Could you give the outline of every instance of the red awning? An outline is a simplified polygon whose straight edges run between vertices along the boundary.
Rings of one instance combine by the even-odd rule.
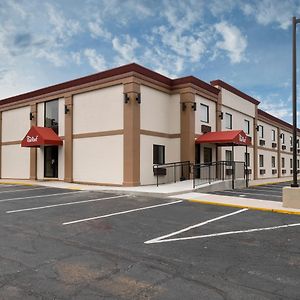
[[[229,131],[209,132],[204,134],[196,138],[195,142],[196,144],[205,143],[213,143],[219,145],[227,146],[228,145],[242,145],[246,146],[251,144],[251,140],[250,139],[245,133],[243,130],[231,130],[233,131]]]
[[[58,145],[62,145],[63,143],[62,139],[54,132],[52,128],[42,127],[32,126],[24,138],[21,143],[21,147],[36,147],[45,146]]]

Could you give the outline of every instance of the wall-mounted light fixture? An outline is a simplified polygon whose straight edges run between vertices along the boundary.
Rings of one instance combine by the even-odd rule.
[[[136,102],[139,104],[141,104],[141,95],[139,92],[136,97]]]
[[[197,106],[196,102],[194,102],[191,107],[192,107],[192,108],[195,112],[197,108]]]
[[[222,111],[220,111],[219,115],[218,115],[221,120],[223,120],[224,115]]]
[[[71,111],[70,110],[66,104],[64,107],[64,113],[67,114]]]
[[[31,111],[30,113],[30,120],[33,120],[34,119],[34,115]]]
[[[127,93],[124,93],[124,102],[125,104],[129,103],[130,98]]]

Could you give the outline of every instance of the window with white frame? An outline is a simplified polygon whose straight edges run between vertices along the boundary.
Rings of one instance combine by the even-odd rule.
[[[250,121],[245,119],[244,122],[244,131],[246,134],[250,134]]]
[[[201,122],[209,123],[209,106],[204,104],[200,104],[200,118]]]
[[[225,128],[228,129],[232,129],[232,114],[229,113],[225,113]]]
[[[232,151],[228,150],[226,150],[225,153],[225,158],[226,162],[231,162],[232,160]]]
[[[291,157],[290,162],[290,167],[292,170],[293,166],[293,159]]]
[[[165,162],[165,146],[163,145],[153,145],[153,164],[164,164]]]
[[[264,155],[259,155],[259,167],[263,168],[264,166]]]
[[[274,156],[271,157],[271,162],[272,168],[276,168],[276,157]]]
[[[274,129],[272,129],[272,141],[275,142],[276,138],[276,133]]]
[[[250,167],[250,154],[251,153],[247,152],[245,154],[245,163],[247,167]]]
[[[259,125],[258,128],[259,138],[263,139],[264,137],[264,127],[261,125]]]
[[[281,133],[282,144],[285,144],[285,134],[283,133]]]
[[[293,146],[293,138],[294,137],[290,136],[290,146]]]
[[[282,166],[280,167],[285,168],[285,159],[286,158],[282,157]]]

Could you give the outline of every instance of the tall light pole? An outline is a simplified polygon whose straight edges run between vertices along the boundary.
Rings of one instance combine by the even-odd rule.
[[[296,27],[297,23],[300,23],[300,19],[296,19],[296,17],[293,17],[292,21],[293,29],[293,42],[292,67],[292,89],[293,111],[293,182],[290,187],[299,187],[298,183],[297,182],[297,94],[296,89],[297,87],[296,76]]]

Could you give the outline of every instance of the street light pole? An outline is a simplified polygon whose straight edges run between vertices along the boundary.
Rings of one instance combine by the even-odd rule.
[[[296,74],[296,67],[297,69],[296,62],[296,27],[297,23],[300,23],[300,19],[296,19],[296,17],[293,17],[292,21],[293,29],[293,48],[292,53],[293,51],[292,58],[292,89],[293,111],[293,182],[290,187],[299,187],[298,183],[297,182],[297,94],[296,87],[297,89]]]

